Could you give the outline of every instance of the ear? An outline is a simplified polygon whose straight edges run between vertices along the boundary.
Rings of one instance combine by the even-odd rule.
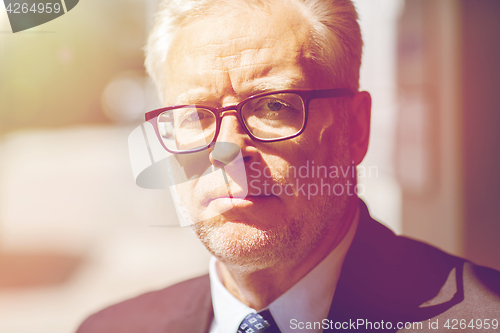
[[[368,148],[370,128],[371,106],[371,97],[369,93],[365,91],[357,92],[352,98],[351,103],[351,107],[349,111],[349,127],[350,135],[349,146],[351,158],[354,165],[360,164],[366,154]]]

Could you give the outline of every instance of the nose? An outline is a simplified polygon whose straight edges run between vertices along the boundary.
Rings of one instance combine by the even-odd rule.
[[[245,147],[250,139],[241,125],[233,111],[225,111],[222,116],[221,125],[215,146],[211,149],[210,160],[215,167],[223,167],[233,161],[238,155],[241,149],[241,151],[244,156]]]
[[[223,142],[217,141],[210,154],[210,160],[213,165],[217,167],[223,167],[229,164],[235,160],[239,156],[240,149],[237,145],[229,142]]]

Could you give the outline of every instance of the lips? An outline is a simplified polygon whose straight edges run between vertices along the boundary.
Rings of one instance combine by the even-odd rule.
[[[251,187],[252,191],[248,189],[249,185],[245,183],[245,188],[241,187],[233,181],[229,180],[228,186],[220,185],[208,191],[202,199],[201,201],[202,205],[206,206],[213,200],[225,198],[229,199],[233,198],[244,199],[254,201],[266,198],[275,197],[279,197],[274,193],[270,192],[269,190],[274,182],[265,181],[260,183],[267,183],[268,190],[266,192],[265,188],[255,186],[255,183]]]
[[[246,192],[240,192],[232,193],[231,197],[228,193],[227,189],[223,189],[215,192],[212,192],[208,195],[207,195],[205,200],[203,200],[202,205],[206,206],[212,201],[219,199],[245,199],[251,196],[248,196]]]
[[[237,198],[221,197],[213,199],[208,202],[208,205],[214,205],[214,209],[221,213],[229,211],[229,210],[239,208],[248,209],[256,204],[260,204],[269,203],[269,199],[277,197],[270,195],[272,196],[248,196],[244,198]]]
[[[255,203],[267,198],[276,197],[273,193],[267,193],[263,188],[259,190],[259,188],[265,185],[274,184],[273,180],[267,178],[263,180],[253,178],[248,180],[244,172],[227,172],[227,170],[215,169],[215,171],[210,172],[194,180],[187,184],[185,190],[181,191],[184,195],[183,201],[192,205],[190,209],[196,209],[196,207],[203,210],[207,207],[214,201],[219,201],[217,210],[220,211],[226,208],[228,209],[241,204],[245,205],[251,202]],[[249,191],[250,184],[249,180],[253,181],[257,180],[261,186],[252,186],[252,191]],[[231,201],[231,199],[240,199],[239,201],[235,200]]]

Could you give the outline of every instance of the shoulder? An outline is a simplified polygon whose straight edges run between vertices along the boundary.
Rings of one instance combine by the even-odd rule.
[[[446,319],[472,319],[500,313],[500,272],[492,269],[475,265],[466,260],[449,254],[425,243],[401,236],[397,236],[391,231],[370,217],[366,208],[363,207],[358,230],[344,262],[331,313],[346,319],[359,318],[360,314],[366,319],[417,322],[426,322],[434,318]]]
[[[181,325],[190,332],[185,322],[192,322],[197,325],[209,324],[212,314],[209,277],[206,275],[185,281],[161,290],[149,292],[106,308],[88,317],[80,326],[76,333],[143,332],[165,332],[176,331],[176,326]],[[196,323],[187,320],[192,317]]]
[[[449,310],[446,318],[467,319],[474,319],[487,318],[499,320],[500,308],[500,272],[493,269],[476,265],[466,261],[463,265],[458,268],[453,278],[449,278],[441,290],[441,294],[447,288],[449,293],[453,292],[460,301]]]

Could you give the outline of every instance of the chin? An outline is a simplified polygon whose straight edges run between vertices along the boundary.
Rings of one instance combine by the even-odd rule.
[[[239,222],[210,222],[204,221],[193,226],[195,232],[205,246],[215,257],[226,265],[242,271],[249,272],[293,264],[303,258],[309,251],[316,239],[310,239],[311,234],[303,231],[303,225],[293,221],[272,228],[262,229],[257,226]],[[303,239],[306,234],[308,239]]]

